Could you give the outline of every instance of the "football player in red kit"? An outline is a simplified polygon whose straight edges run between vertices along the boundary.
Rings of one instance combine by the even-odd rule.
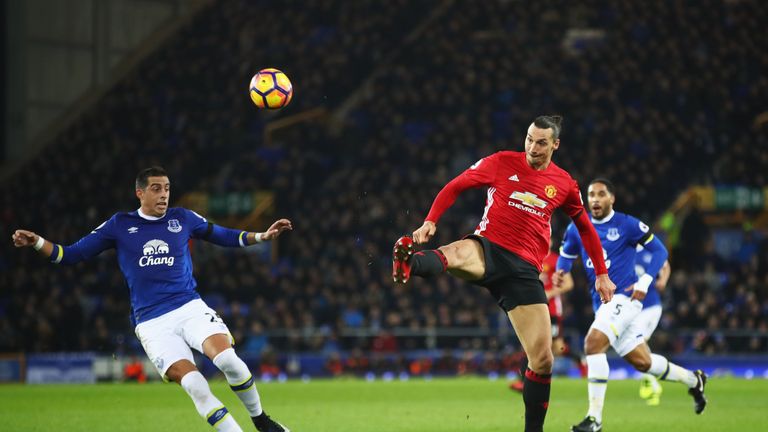
[[[562,117],[558,116],[539,116],[528,128],[523,152],[500,151],[482,159],[448,183],[438,194],[422,226],[415,230],[412,238],[405,236],[396,241],[393,252],[393,279],[399,283],[406,283],[412,275],[428,277],[447,272],[462,279],[487,288],[507,314],[529,360],[524,379],[525,431],[542,431],[549,400],[553,358],[550,320],[546,295],[539,276],[543,259],[547,252],[551,234],[550,219],[555,209],[561,206],[577,226],[584,245],[594,263],[597,276],[595,288],[605,302],[612,298],[615,286],[608,277],[600,241],[583,205],[578,185],[569,174],[551,161],[554,151],[559,148]],[[428,242],[435,235],[437,221],[463,190],[487,186],[487,201],[482,218],[473,234],[437,249],[414,252],[414,245]]]

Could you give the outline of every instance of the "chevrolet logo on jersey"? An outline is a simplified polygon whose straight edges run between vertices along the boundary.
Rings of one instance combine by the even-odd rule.
[[[510,196],[511,199],[517,200],[530,207],[534,207],[544,208],[547,206],[547,202],[537,197],[537,195],[529,192],[522,192],[514,191]]]
[[[547,202],[537,197],[537,195],[529,192],[523,192],[515,191],[509,196],[512,200],[508,201],[508,205],[509,205],[523,211],[543,218],[547,216],[542,212],[536,209],[536,207],[543,208],[547,206]],[[511,201],[513,200],[520,201],[519,202]]]

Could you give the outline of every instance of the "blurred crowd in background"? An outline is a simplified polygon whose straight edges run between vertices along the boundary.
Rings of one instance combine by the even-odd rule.
[[[484,1],[467,8],[460,3],[432,0],[360,1],[297,1],[218,2],[142,63],[135,72],[0,188],[0,227],[31,229],[56,242],[71,244],[117,211],[136,210],[133,180],[138,169],[158,163],[171,173],[172,202],[190,190],[216,194],[268,190],[275,194],[275,215],[292,219],[296,230],[280,238],[276,264],[249,250],[225,250],[198,242],[194,248],[195,274],[201,295],[226,321],[243,352],[259,355],[266,352],[313,351],[327,353],[330,367],[354,367],[356,356],[430,348],[488,352],[466,366],[476,370],[500,364],[516,349],[506,318],[484,290],[445,276],[398,286],[390,281],[392,241],[419,226],[439,188],[478,159],[500,149],[521,150],[526,128],[536,115],[558,113],[565,116],[561,147],[553,158],[584,186],[594,177],[606,176],[617,185],[616,208],[654,225],[679,194],[692,184],[768,187],[768,127],[759,119],[768,98],[768,35],[760,24],[768,21],[768,4],[758,1],[669,2],[555,1]],[[712,232],[695,208],[678,219],[679,238],[671,248],[672,277],[663,295],[665,313],[650,346],[659,351],[685,353],[766,352],[768,330],[768,236],[751,226],[741,227],[742,247],[737,255],[721,256],[713,246]],[[13,250],[10,240],[0,246],[0,352],[94,351],[129,355],[142,352],[129,323],[128,292],[112,252],[73,267],[53,266],[30,250]],[[291,105],[278,113],[256,112],[245,89],[251,75],[263,67],[278,67],[291,77],[296,91]],[[442,220],[432,245],[445,244],[473,230],[482,213],[484,190],[464,194]],[[585,279],[576,273],[577,288],[565,298],[565,328],[577,343],[593,319]],[[264,127],[270,120],[321,106],[327,115],[284,129],[265,142]],[[419,334],[438,327],[476,330],[430,341]],[[554,237],[559,238],[568,221],[561,215],[553,221]]]

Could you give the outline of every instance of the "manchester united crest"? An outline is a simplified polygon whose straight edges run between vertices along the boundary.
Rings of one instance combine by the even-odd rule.
[[[551,199],[555,197],[557,193],[557,188],[553,185],[546,185],[544,189],[545,193],[546,196]]]

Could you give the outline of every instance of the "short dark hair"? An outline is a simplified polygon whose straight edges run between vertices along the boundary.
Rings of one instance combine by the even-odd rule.
[[[594,179],[589,183],[589,187],[590,186],[596,183],[600,183],[605,185],[607,190],[611,195],[615,195],[614,190],[615,192],[615,188],[612,182],[606,178],[600,177]]]
[[[559,115],[545,115],[536,117],[533,123],[537,128],[544,129],[552,129],[552,140],[557,140],[558,139],[562,129],[562,125],[563,117]]]
[[[136,178],[135,185],[136,189],[146,189],[148,185],[148,177],[159,177],[163,176],[168,177],[167,173],[162,167],[156,166],[151,166],[153,167],[146,168],[142,170],[138,173]]]

